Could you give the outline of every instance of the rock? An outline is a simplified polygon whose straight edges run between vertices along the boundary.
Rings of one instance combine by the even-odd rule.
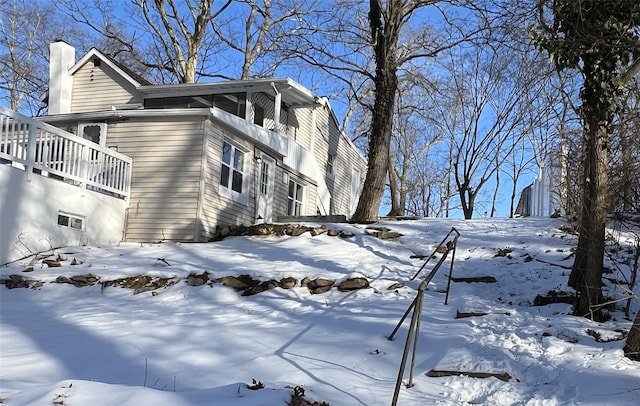
[[[208,272],[202,272],[204,273],[197,275],[199,274],[191,273],[189,274],[186,280],[186,284],[194,287],[203,285],[209,281],[209,276]]]
[[[278,282],[274,280],[270,280],[253,287],[250,287],[243,291],[242,296],[248,296],[257,294],[280,286]]]
[[[322,278],[318,278],[311,281],[307,286],[311,294],[320,294],[329,291],[335,282],[332,280]]]
[[[76,275],[69,278],[62,276],[58,276],[55,281],[57,283],[71,284],[77,287],[93,286],[100,280],[99,276],[92,274],[86,274],[84,275]]]
[[[31,288],[35,289],[41,287],[44,283],[41,281],[33,280],[20,275],[12,274],[14,275],[10,275],[8,279],[0,279],[0,283],[4,284],[7,289],[22,288]]]
[[[340,233],[336,230],[334,229],[330,229],[327,231],[327,235],[332,236],[338,236],[339,234]]]
[[[287,234],[295,237],[299,236],[305,233],[306,232],[312,230],[308,227],[299,226],[295,226],[291,228]]]
[[[367,288],[369,287],[369,283],[367,279],[362,277],[355,277],[357,278],[352,278],[341,282],[338,287],[339,291],[343,292],[361,289]]]
[[[301,286],[303,287],[307,287],[311,282],[310,278],[308,277],[304,277],[301,282]]]
[[[355,234],[351,233],[343,232],[345,231],[340,231],[338,235],[341,238],[348,239],[346,238],[351,238],[355,236]]]
[[[248,275],[241,275],[237,277],[235,276],[226,276],[216,279],[215,282],[240,290],[244,290],[250,287],[254,287],[260,284],[260,282],[253,279]]]
[[[405,286],[404,284],[397,282],[395,283],[394,283],[387,288],[387,290],[392,290],[399,289]]]
[[[34,268],[35,267],[31,266],[26,268],[21,272],[27,273],[35,271],[34,270]]]
[[[323,226],[313,228],[310,230],[310,234],[315,237],[324,233],[327,233],[328,231],[327,227],[323,225]]]
[[[61,267],[61,263],[58,261],[56,260],[46,259],[41,262],[47,265],[47,266],[51,268],[54,267]]]
[[[293,277],[285,277],[287,278],[283,278],[280,282],[280,287],[284,289],[290,289],[296,286],[297,282],[297,279]]]
[[[100,277],[96,275],[92,274],[87,274],[83,275],[77,275],[70,278],[72,284],[77,287],[87,286],[91,286],[96,284],[99,281]]]
[[[376,237],[380,239],[391,239],[398,238],[402,236],[402,234],[392,231],[385,227],[369,227],[364,231],[369,235]]]
[[[109,281],[103,281],[101,284],[103,289],[107,287],[117,287],[133,289],[134,290],[133,294],[135,295],[146,292],[155,290],[161,288],[165,288],[173,285],[178,282],[178,278],[153,278],[147,275],[140,275]]]
[[[446,245],[440,245],[436,248],[435,252],[442,254],[447,253],[448,250]]]

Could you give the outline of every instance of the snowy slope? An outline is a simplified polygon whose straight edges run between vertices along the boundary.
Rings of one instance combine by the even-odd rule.
[[[603,340],[619,338],[632,325],[618,310],[606,324],[571,316],[570,304],[532,305],[535,297],[551,290],[568,291],[566,284],[576,238],[560,230],[563,221],[547,219],[487,219],[467,221],[446,219],[376,223],[404,235],[398,239],[381,240],[366,234],[364,225],[335,224],[328,227],[354,234],[351,238],[304,234],[298,237],[234,237],[210,244],[122,244],[110,247],[68,247],[54,252],[64,258],[61,267],[50,268],[38,261],[27,274],[30,258],[0,269],[0,279],[16,274],[45,283],[37,289],[0,289],[0,398],[8,405],[285,405],[296,385],[304,388],[308,398],[334,405],[389,405],[392,399],[410,319],[405,320],[392,342],[387,338],[415,298],[420,281],[433,268],[441,254],[432,259],[417,280],[409,280],[425,261],[410,256],[431,254],[452,226],[460,232],[453,265],[454,278],[493,277],[496,283],[452,282],[448,304],[444,304],[451,253],[425,292],[412,388],[401,387],[398,405],[450,405],[473,404],[502,405],[607,405],[640,404],[640,363],[623,358],[623,341],[597,342],[593,336],[596,331]],[[262,281],[291,277],[328,278],[338,282],[353,277],[367,277],[371,288],[342,293],[335,288],[315,296],[299,284],[292,289],[275,288],[253,296],[241,296],[238,291],[215,282],[193,287],[184,283],[188,275],[206,272],[210,278],[246,274]],[[57,278],[92,273],[103,282],[141,274],[180,281],[171,286],[134,295],[132,289],[54,283]],[[463,376],[429,377],[424,374],[432,369],[509,373],[510,381]],[[615,232],[614,237],[622,245],[617,258],[622,262],[634,236]],[[628,277],[630,267],[619,261],[611,278]],[[624,288],[612,285],[607,291],[611,297],[622,298]],[[248,390],[253,379],[264,384],[264,389]],[[456,318],[457,313],[487,313],[482,316]],[[388,290],[396,282],[405,286]]]

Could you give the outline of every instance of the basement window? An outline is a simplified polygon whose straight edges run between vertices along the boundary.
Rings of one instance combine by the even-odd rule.
[[[83,230],[84,218],[80,216],[59,212],[58,215],[57,223],[59,226],[66,227],[78,230]]]

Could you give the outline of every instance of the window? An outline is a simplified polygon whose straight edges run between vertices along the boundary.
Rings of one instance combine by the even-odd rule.
[[[264,108],[256,104],[255,106],[254,104],[254,118],[253,120],[254,124],[258,125],[259,126],[264,127],[264,116],[265,112]]]
[[[289,180],[288,203],[288,215],[293,216],[301,216],[303,211],[303,206],[304,186],[303,186],[292,180]]]
[[[335,155],[334,155],[330,153],[328,155],[326,169],[326,173],[328,177],[333,178],[334,176],[334,169]]]
[[[248,202],[248,188],[246,185],[248,169],[247,164],[247,152],[243,150],[228,141],[224,141],[223,144],[220,181],[220,191],[222,195],[239,201]]]
[[[82,230],[83,228],[84,219],[82,217],[64,213],[59,211],[58,215],[57,224],[60,226],[66,227],[78,230]]]

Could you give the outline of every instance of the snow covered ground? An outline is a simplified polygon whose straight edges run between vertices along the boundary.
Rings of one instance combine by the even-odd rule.
[[[451,253],[425,292],[412,388],[401,387],[397,405],[635,405],[640,404],[640,364],[623,357],[621,336],[632,324],[617,310],[608,323],[596,323],[572,316],[570,304],[532,305],[535,297],[551,290],[565,291],[576,238],[560,230],[562,219],[483,219],[470,221],[443,219],[379,223],[404,235],[395,240],[381,240],[365,234],[365,225],[333,224],[328,227],[354,234],[352,239],[305,233],[298,237],[234,237],[210,244],[122,244],[110,247],[72,247],[55,250],[63,259],[61,267],[50,268],[38,261],[32,272],[24,273],[30,258],[0,269],[0,279],[15,274],[45,282],[39,289],[0,289],[0,403],[10,405],[185,405],[286,405],[295,386],[304,387],[307,398],[337,405],[391,405],[410,320],[404,322],[392,342],[387,339],[415,298],[422,278],[433,268],[441,254],[431,260],[417,280],[409,280],[425,261],[411,255],[430,255],[453,226],[460,232],[453,268],[454,278],[492,276],[497,283],[452,282],[447,306],[444,302]],[[306,287],[277,288],[252,296],[242,296],[236,290],[218,283],[188,286],[185,277],[207,271],[211,280],[222,276],[247,274],[259,280],[322,277],[338,281],[361,276],[370,280],[369,288],[342,293],[334,287],[327,293],[312,295]],[[102,282],[137,275],[181,279],[176,285],[133,295],[132,289],[52,283],[59,277],[89,274],[100,276]],[[617,232],[613,235],[620,244],[610,279],[628,278],[632,236]],[[433,369],[508,373],[510,380],[461,376],[429,377],[424,374]],[[620,299],[625,292],[621,286],[609,285],[607,295]],[[486,313],[486,315],[456,319],[457,313]],[[248,389],[254,380],[263,384],[263,389]],[[405,286],[388,290],[396,282]],[[640,305],[632,305],[632,318]],[[409,379],[408,364],[403,379]]]

